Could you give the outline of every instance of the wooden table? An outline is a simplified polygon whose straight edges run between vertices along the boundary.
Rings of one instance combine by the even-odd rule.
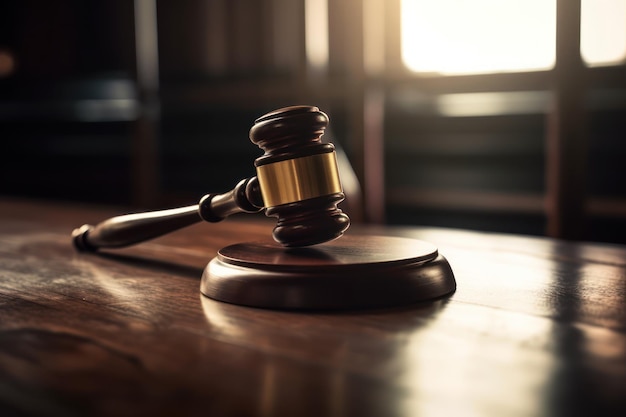
[[[407,307],[371,311],[309,312],[274,311],[231,305],[207,299],[198,292],[202,270],[218,249],[225,245],[268,236],[273,224],[259,216],[240,217],[217,224],[200,224],[135,247],[98,254],[76,253],[68,236],[74,227],[102,220],[115,212],[34,202],[4,200],[0,205],[0,415],[72,415],[333,416],[626,416],[626,246],[566,243],[548,239],[445,229],[353,227],[349,233],[405,235],[435,243],[450,261],[459,287],[451,297]]]

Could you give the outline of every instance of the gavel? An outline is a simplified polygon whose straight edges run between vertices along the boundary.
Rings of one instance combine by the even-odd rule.
[[[81,251],[95,251],[101,248],[119,248],[145,241],[202,221],[218,222],[236,213],[256,213],[264,210],[267,217],[277,217],[277,223],[272,233],[274,240],[286,247],[299,247],[313,245],[333,240],[343,235],[350,224],[349,217],[336,205],[345,199],[339,176],[334,145],[321,142],[321,137],[329,123],[329,117],[315,106],[291,106],[272,111],[257,119],[250,131],[250,140],[264,151],[263,155],[255,160],[256,176],[241,180],[231,191],[221,194],[208,194],[201,198],[197,205],[171,209],[117,216],[106,220],[94,226],[87,224],[73,231],[72,236],[75,247]]]

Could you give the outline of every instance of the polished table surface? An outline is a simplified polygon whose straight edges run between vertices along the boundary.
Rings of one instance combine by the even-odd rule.
[[[77,253],[70,243],[70,231],[84,223],[95,223],[116,212],[37,201],[0,201],[0,415],[72,415],[335,416],[626,416],[626,247],[597,244],[574,244],[542,238],[430,228],[351,227],[350,234],[407,236],[435,243],[454,269],[458,290],[448,298],[402,307],[374,310],[322,312],[273,311],[220,303],[199,294],[200,277],[207,262],[225,245],[268,237],[274,224],[260,216],[239,217],[217,224],[199,224],[133,247],[94,254]]]

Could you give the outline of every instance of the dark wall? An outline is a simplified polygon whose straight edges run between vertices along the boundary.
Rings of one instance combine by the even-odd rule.
[[[133,1],[28,0],[0,3],[0,52],[14,61],[13,70],[0,75],[0,136],[4,148],[0,155],[0,195],[38,197],[109,204],[146,205],[145,201],[136,202],[137,177],[146,176],[138,171],[147,158],[136,145],[147,141],[156,155],[148,164],[155,175],[150,178],[158,184],[145,184],[157,190],[148,206],[193,201],[206,192],[225,191],[243,177],[253,175],[252,161],[260,151],[248,141],[248,130],[257,117],[283,103],[241,104],[246,95],[226,103],[208,99],[214,86],[224,89],[222,81],[229,72],[227,63],[221,67],[221,74],[213,74],[205,54],[207,50],[209,2],[190,0],[183,2],[158,2],[158,16],[161,83],[158,101],[146,102],[137,78],[135,48],[135,27]],[[254,27],[248,27],[248,37],[252,39]],[[153,125],[146,137],[145,123]],[[232,21],[229,30],[235,31],[237,22]],[[237,11],[224,9],[225,14],[233,14]],[[237,54],[233,53],[229,60],[237,60]],[[252,44],[247,50],[257,50]]]

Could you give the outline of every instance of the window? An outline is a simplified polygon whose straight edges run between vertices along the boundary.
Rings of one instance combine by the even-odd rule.
[[[402,55],[405,65],[414,72],[445,74],[443,75],[542,70],[553,68],[555,61],[556,12],[556,0],[402,0]],[[626,0],[582,0],[581,35],[581,55],[590,66],[622,62],[626,55]]]
[[[585,62],[589,65],[606,65],[623,63],[626,57],[626,0],[582,0],[581,9],[581,54]]]

